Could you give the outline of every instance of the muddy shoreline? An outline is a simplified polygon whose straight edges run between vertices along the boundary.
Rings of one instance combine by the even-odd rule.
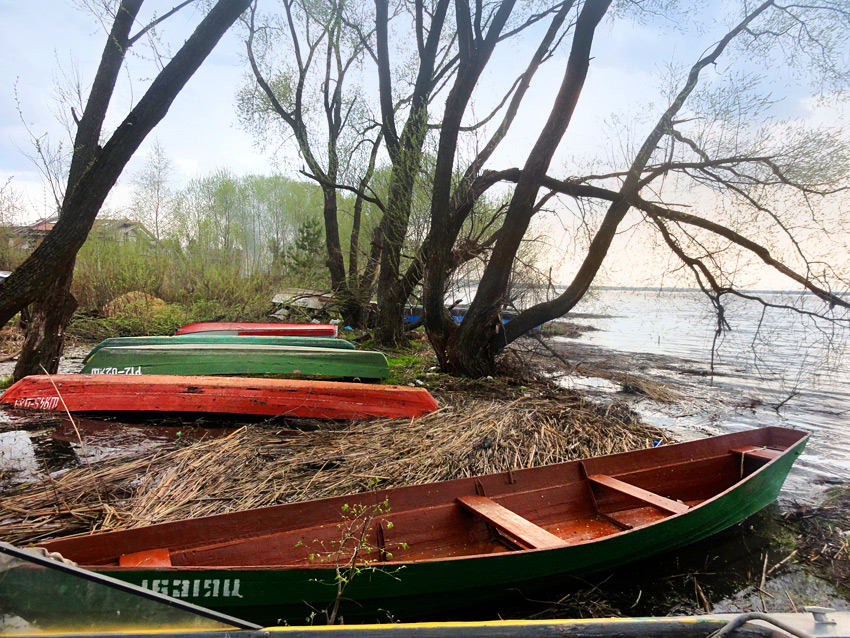
[[[850,609],[850,483],[840,478],[819,477],[805,491],[783,492],[778,502],[739,525],[701,543],[588,583],[590,587],[567,591],[552,607],[541,614],[581,614],[584,607],[615,615],[655,615],[766,611],[782,612],[802,610],[805,605],[821,605],[842,610]],[[522,348],[545,370],[567,387],[576,388],[601,401],[624,400],[649,424],[662,428],[680,441],[721,433],[732,415],[775,409],[755,391],[743,393],[709,382],[721,374],[702,362],[657,354],[627,353],[565,339],[528,340]]]
[[[463,612],[455,618],[632,616],[751,611],[796,611],[809,604],[850,610],[848,535],[850,528],[850,489],[845,485],[820,485],[805,495],[783,496],[779,502],[737,526],[699,544],[587,580],[571,580],[532,597],[518,595],[499,606]],[[524,340],[511,357],[544,370],[550,381],[602,406],[617,406],[626,422],[630,410],[679,441],[723,432],[723,421],[732,413],[769,409],[761,398],[707,384],[713,373],[700,362],[661,355],[623,353],[557,337]],[[217,429],[221,424],[203,418],[195,422],[162,422],[152,439],[151,428],[135,423],[121,426],[123,451],[114,445],[114,428],[97,420],[74,425],[54,416],[5,413],[0,432],[34,430],[38,441],[36,459],[42,470],[55,478],[71,470],[74,456],[80,453],[78,426],[91,437],[94,462],[109,466],[135,445],[154,459],[233,430]],[[524,385],[519,369],[515,378],[468,382],[425,371],[414,378],[440,397],[469,394],[490,400],[510,393],[546,395],[545,386]],[[306,436],[286,433],[273,423],[265,423],[270,439],[257,447],[257,457],[245,457],[246,466],[260,468],[283,438]],[[60,372],[77,372],[91,344],[78,343],[70,347],[60,366]],[[305,477],[321,473],[323,468],[318,465],[304,467]],[[14,361],[0,363],[0,374],[10,374]],[[205,502],[201,494],[198,506],[215,512],[216,503]],[[346,454],[352,444],[341,442],[338,454]],[[489,453],[485,437],[477,454]],[[0,519],[15,514],[6,510]],[[309,434],[311,425],[300,424]]]

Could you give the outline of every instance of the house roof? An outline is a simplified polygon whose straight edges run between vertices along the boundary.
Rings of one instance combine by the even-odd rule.
[[[96,219],[92,227],[92,232],[101,233],[105,233],[116,232],[124,230],[134,230],[138,231],[152,239],[155,236],[140,222],[136,221],[124,218],[126,219]],[[23,235],[32,233],[39,234],[45,234],[51,231],[58,221],[58,217],[54,216],[53,217],[41,219],[29,225],[23,226],[15,226],[11,228],[16,234]]]

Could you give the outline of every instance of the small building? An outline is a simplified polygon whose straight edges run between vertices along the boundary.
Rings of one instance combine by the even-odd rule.
[[[119,243],[124,243],[130,241],[138,241],[152,244],[156,241],[155,237],[142,223],[127,219],[96,219],[89,237]],[[9,228],[6,234],[9,247],[28,252],[32,251],[53,228],[57,222],[57,216],[39,220],[32,224],[24,226],[14,226]]]

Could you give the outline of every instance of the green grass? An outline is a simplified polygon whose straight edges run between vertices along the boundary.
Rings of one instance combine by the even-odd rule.
[[[187,305],[175,303],[162,305],[151,305],[143,301],[128,304],[112,316],[106,317],[78,314],[72,320],[68,330],[69,334],[80,339],[92,341],[121,336],[145,336],[172,335],[181,325],[205,321],[267,321],[271,305],[265,301],[253,304],[242,303],[231,305],[217,301],[203,300]]]
[[[390,372],[388,382],[397,385],[405,385],[414,383],[420,374],[424,375],[426,369],[431,366],[421,357],[416,355],[407,355],[409,356],[388,357],[388,361]]]
[[[385,350],[390,370],[390,375],[387,382],[398,385],[420,385],[436,376],[432,370],[437,364],[434,353],[427,341],[412,341],[406,348],[395,350]],[[358,347],[366,349],[365,343]],[[416,384],[417,380],[421,382]]]

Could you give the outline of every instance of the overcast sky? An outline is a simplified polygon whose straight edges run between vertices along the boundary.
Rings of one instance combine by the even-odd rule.
[[[3,36],[0,40],[0,87],[0,180],[14,175],[14,185],[26,194],[30,216],[52,214],[51,198],[34,163],[31,136],[48,135],[54,145],[60,140],[68,147],[69,137],[57,122],[56,114],[60,109],[56,86],[76,74],[88,88],[105,41],[104,27],[68,0],[40,0],[36,2],[0,0]],[[124,173],[119,188],[126,190],[133,174],[139,169],[154,140],[160,140],[176,168],[175,181],[179,184],[225,166],[237,174],[274,172],[275,166],[268,155],[255,149],[251,135],[239,128],[234,111],[235,94],[245,75],[242,57],[243,45],[236,30],[229,32],[182,92],[163,121],[155,129]],[[584,146],[599,144],[597,127],[607,113],[630,109],[649,94],[660,64],[672,58],[689,41],[671,30],[664,39],[658,39],[658,25],[647,27],[619,21],[615,30],[606,29],[604,39],[595,48],[596,58],[577,113],[563,145],[566,154],[574,154]],[[532,143],[562,77],[565,58],[565,53],[539,72],[510,140],[495,158],[492,165],[504,167],[522,163],[522,150]],[[132,85],[125,81],[113,102],[111,125],[115,126],[126,113],[128,104],[141,95],[154,67],[135,57],[123,78],[134,77]],[[525,61],[535,43],[531,38],[497,52],[483,83],[498,83],[516,63]],[[179,43],[200,18],[196,11],[190,7],[168,20],[162,30],[167,42]],[[140,22],[173,6],[171,0],[146,0]],[[487,104],[479,103],[479,113],[486,111]],[[31,131],[24,128],[21,115]],[[296,157],[290,165],[299,165]]]
[[[19,114],[15,96],[16,90],[24,120],[35,135],[49,134],[52,139],[68,144],[69,138],[57,121],[56,83],[76,69],[86,86],[91,82],[105,42],[104,30],[92,17],[65,0],[40,0],[36,2],[0,0],[0,21],[3,31],[0,46],[3,63],[0,70],[0,180],[14,175],[14,184],[27,193],[29,206],[40,212],[52,213],[50,198],[41,187],[42,179],[32,160],[33,146]],[[234,113],[234,94],[243,74],[240,57],[241,45],[235,34],[229,33],[212,53],[178,97],[163,121],[154,130],[125,172],[121,182],[126,183],[140,167],[155,138],[162,142],[177,171],[176,180],[184,182],[194,176],[227,166],[237,173],[267,173],[272,170],[267,159],[254,150],[251,136],[238,128]],[[137,101],[147,84],[137,78],[150,77],[151,65],[136,59],[131,61],[130,70],[136,79],[131,90],[125,80],[116,101],[124,110],[113,109],[112,126],[127,113],[126,106],[134,96]],[[168,21],[169,35],[175,30],[186,34],[197,24],[199,17],[190,7]],[[150,15],[152,9],[167,10],[173,3],[148,0],[144,16]]]
[[[99,60],[105,39],[104,27],[68,0],[0,0],[0,23],[4,32],[0,42],[0,183],[13,176],[13,185],[24,194],[28,220],[53,214],[51,195],[31,158],[34,153],[31,135],[48,137],[54,145],[60,141],[68,146],[70,138],[57,121],[58,103],[56,86],[77,74],[87,89]],[[639,141],[666,105],[656,91],[665,66],[674,59],[685,68],[724,33],[719,3],[706,3],[699,16],[705,27],[701,33],[678,31],[669,21],[655,20],[646,25],[628,19],[606,24],[596,36],[591,71],[571,126],[553,165],[553,175],[569,176],[568,158],[589,156],[603,146],[616,154],[618,146],[599,132],[615,118],[631,123],[630,136]],[[238,174],[269,174],[282,169],[294,178],[300,162],[293,152],[283,164],[273,162],[271,156],[255,148],[251,134],[240,129],[235,114],[235,95],[245,76],[240,35],[233,29],[207,59],[126,169],[108,205],[119,214],[127,202],[133,175],[140,169],[154,140],[160,141],[175,168],[174,181],[177,187],[221,167]],[[512,133],[490,164],[493,169],[521,165],[547,114],[567,61],[565,50],[538,73]],[[126,114],[129,105],[141,96],[156,68],[148,61],[134,57],[122,79],[109,124],[113,128]],[[524,64],[536,42],[531,36],[497,52],[483,80],[484,88],[516,75],[518,64]],[[805,91],[783,76],[776,75],[777,117],[827,117],[814,111]],[[191,7],[168,20],[162,31],[172,54],[197,23],[201,14]],[[154,11],[161,13],[173,6],[173,0],[146,0],[140,20],[144,24]],[[485,90],[475,105],[477,115],[488,112],[488,102],[498,101],[502,93],[494,90],[488,101]],[[718,66],[705,72],[706,82],[723,73],[735,56],[724,56]],[[736,60],[736,68],[763,65],[758,61]]]

